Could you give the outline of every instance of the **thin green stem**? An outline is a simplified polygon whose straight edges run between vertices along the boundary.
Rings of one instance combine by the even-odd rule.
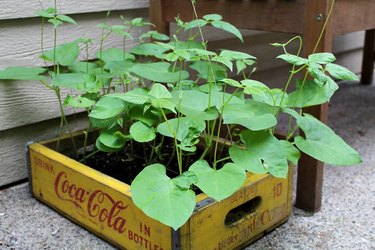
[[[176,149],[178,163],[179,173],[182,174],[182,160],[181,151],[179,149],[177,139],[177,135],[176,133],[171,126],[168,121],[168,119],[165,114],[164,110],[161,107],[160,110],[168,128],[172,135],[174,139],[174,146]]]

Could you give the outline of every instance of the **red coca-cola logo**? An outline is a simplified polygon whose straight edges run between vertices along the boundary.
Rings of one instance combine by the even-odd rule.
[[[119,233],[122,233],[126,231],[126,219],[120,214],[130,205],[126,205],[121,201],[117,201],[113,199],[110,195],[101,190],[96,190],[91,193],[84,188],[70,182],[66,173],[67,172],[60,172],[57,176],[55,180],[55,193],[59,199],[71,203],[76,207],[83,211],[85,206],[88,215],[98,221],[102,223],[104,222],[108,227]],[[84,204],[87,199],[87,205]]]

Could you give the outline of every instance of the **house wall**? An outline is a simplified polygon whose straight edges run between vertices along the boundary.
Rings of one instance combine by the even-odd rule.
[[[56,97],[37,82],[0,81],[0,187],[23,179],[27,177],[25,154],[25,146],[27,142],[40,140],[57,136],[59,121],[59,112]],[[40,41],[41,34],[40,19],[35,16],[36,11],[41,8],[38,0],[2,0],[0,4],[0,69],[11,66],[43,66],[43,61],[38,58],[41,50]],[[99,23],[104,22],[107,10],[112,10],[107,22],[111,24],[118,23],[120,14],[129,19],[140,16],[148,18],[148,0],[110,0],[106,1],[72,0],[58,0],[58,7],[62,13],[71,15],[79,24],[78,26],[72,25],[63,25],[58,34],[58,42],[70,41],[80,37],[88,37],[93,38],[97,41],[100,39],[100,29],[95,26]],[[206,38],[214,41],[211,48],[215,49],[224,48],[237,49],[249,52],[258,58],[257,71],[253,78],[269,83],[277,85],[285,81],[289,67],[284,63],[274,58],[282,51],[267,44],[287,41],[293,35],[250,31],[244,31],[246,43],[242,44],[225,33],[207,30]],[[364,32],[357,32],[348,35],[336,37],[334,43],[334,51],[338,59],[338,62],[356,72],[360,72]],[[75,130],[83,128],[86,124],[85,115],[77,114],[80,110],[67,109],[65,113],[70,114],[70,119]],[[52,29],[45,28],[44,34],[44,46],[46,50],[52,48],[53,42]],[[121,46],[121,39],[112,37],[106,41],[105,46]],[[94,58],[94,52],[99,47],[97,42],[90,49],[90,57]],[[42,1],[45,8],[50,7],[53,1]],[[130,48],[135,42],[127,44]],[[139,34],[133,34],[135,38]]]
[[[0,187],[27,177],[25,150],[28,142],[41,140],[58,136],[59,116],[59,109],[55,95],[37,82],[31,81],[0,81]],[[12,66],[43,66],[44,62],[39,57],[41,50],[41,20],[35,14],[40,8],[39,0],[1,0],[0,5],[0,69]],[[92,38],[96,41],[90,49],[90,58],[94,57],[99,45],[101,31],[96,25],[106,20],[107,10],[111,10],[111,15],[107,20],[107,24],[120,24],[120,14],[130,20],[137,17],[148,17],[148,0],[116,0],[100,1],[78,0],[58,0],[58,7],[61,13],[68,14],[77,21],[79,25],[63,25],[58,31],[58,43],[72,41],[80,37]],[[71,115],[72,127],[76,130],[84,128],[87,123],[84,115]],[[53,31],[46,26],[44,32],[44,50],[53,49]],[[106,42],[103,47],[122,46],[122,39],[112,36]],[[44,8],[51,7],[53,1],[42,0]],[[67,114],[73,114],[82,110],[65,109]],[[132,47],[136,42],[129,42],[127,46]],[[135,38],[139,35],[133,34]]]

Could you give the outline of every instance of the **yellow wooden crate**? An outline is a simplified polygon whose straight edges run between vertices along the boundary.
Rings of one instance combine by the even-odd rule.
[[[203,194],[197,195],[197,206],[191,218],[177,231],[147,216],[133,204],[131,197],[130,186],[113,178],[99,172],[47,147],[45,143],[32,143],[28,148],[29,160],[29,170],[31,190],[36,198],[87,229],[117,246],[124,249],[138,249],[157,250],[178,249],[211,250],[236,249],[245,246],[282,223],[287,219],[291,211],[292,169],[287,179],[280,179],[267,175],[252,175],[248,174],[246,182],[242,188],[230,197],[220,202],[216,202]]]

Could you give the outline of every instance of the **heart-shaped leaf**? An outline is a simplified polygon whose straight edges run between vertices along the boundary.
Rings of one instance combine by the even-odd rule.
[[[334,165],[352,165],[361,163],[361,159],[357,151],[352,148],[341,138],[336,134],[326,125],[314,117],[308,114],[304,114],[304,116],[297,115],[297,124],[303,131],[306,137],[306,138],[299,136],[295,137],[295,142],[298,148],[305,153],[321,161]]]
[[[67,66],[74,63],[77,59],[79,55],[80,50],[77,42],[72,42],[68,43],[65,43],[58,46],[57,46],[56,50],[52,49],[43,53],[41,57],[46,60],[53,62],[54,60],[54,56],[56,56],[56,60],[55,58],[56,63],[60,64],[64,66]]]
[[[146,90],[145,90],[141,88],[136,88],[132,90],[125,93],[115,93],[107,95],[107,96],[119,98],[127,102],[135,104],[144,104],[149,101],[149,97]]]
[[[274,176],[281,178],[286,178],[288,170],[288,167],[286,153],[283,146],[281,145],[279,140],[267,131],[251,131],[247,130],[242,132],[240,136],[245,145],[245,148],[239,148],[235,145],[232,146],[229,151],[231,158],[235,164],[248,171],[260,174],[268,172]]]
[[[132,72],[140,76],[150,80],[153,81],[165,83],[173,83],[178,82],[187,78],[188,78],[189,74],[187,71],[179,71],[173,72],[169,69],[171,65],[169,63],[165,62],[156,62],[154,63],[139,63],[134,65],[130,70]]]
[[[244,126],[251,130],[262,130],[273,127],[278,123],[274,115],[270,113],[256,113],[256,107],[250,103],[246,104],[229,104],[224,106],[223,113],[224,124],[236,124]]]
[[[124,52],[122,49],[116,48],[110,48],[106,50],[101,51],[103,52],[98,52],[96,56],[100,59],[107,63],[107,62],[116,61],[123,61],[128,60],[133,61],[135,60],[135,56],[132,54]]]
[[[101,119],[107,119],[115,117],[119,115],[125,111],[129,106],[122,100],[118,98],[107,96],[103,96],[94,106],[92,110],[89,115],[90,118]]]
[[[121,150],[125,144],[127,140],[124,135],[123,137],[120,132],[115,128],[114,129],[101,131],[100,135],[97,139],[97,143],[96,144],[98,148],[102,151],[107,152],[115,152]]]
[[[186,222],[193,212],[196,203],[195,194],[192,190],[185,188],[185,181],[190,179],[191,177],[186,178],[183,185],[183,188],[180,187],[181,180],[176,181],[176,183],[166,175],[166,168],[160,164],[153,164],[143,169],[132,182],[131,187],[132,197],[134,204],[142,210],[148,216],[157,220],[166,225],[170,226],[176,230]]]
[[[154,128],[147,125],[141,121],[138,121],[132,124],[129,131],[134,140],[138,142],[148,142],[153,140],[156,136],[155,130]]]
[[[189,171],[193,172],[197,176],[198,180],[195,184],[197,186],[206,194],[212,198],[219,201],[223,200],[231,195],[241,187],[244,183],[246,179],[246,173],[244,170],[233,163],[226,163],[220,170],[215,170],[209,166],[206,160],[200,160],[195,162],[190,166]]]
[[[324,103],[329,101],[330,97],[331,96],[327,96],[324,87],[320,86],[317,84],[312,80],[306,80],[304,85],[302,81],[297,81],[296,85],[297,89],[297,90],[289,94],[287,106],[292,107],[298,107],[300,108],[307,107]]]

